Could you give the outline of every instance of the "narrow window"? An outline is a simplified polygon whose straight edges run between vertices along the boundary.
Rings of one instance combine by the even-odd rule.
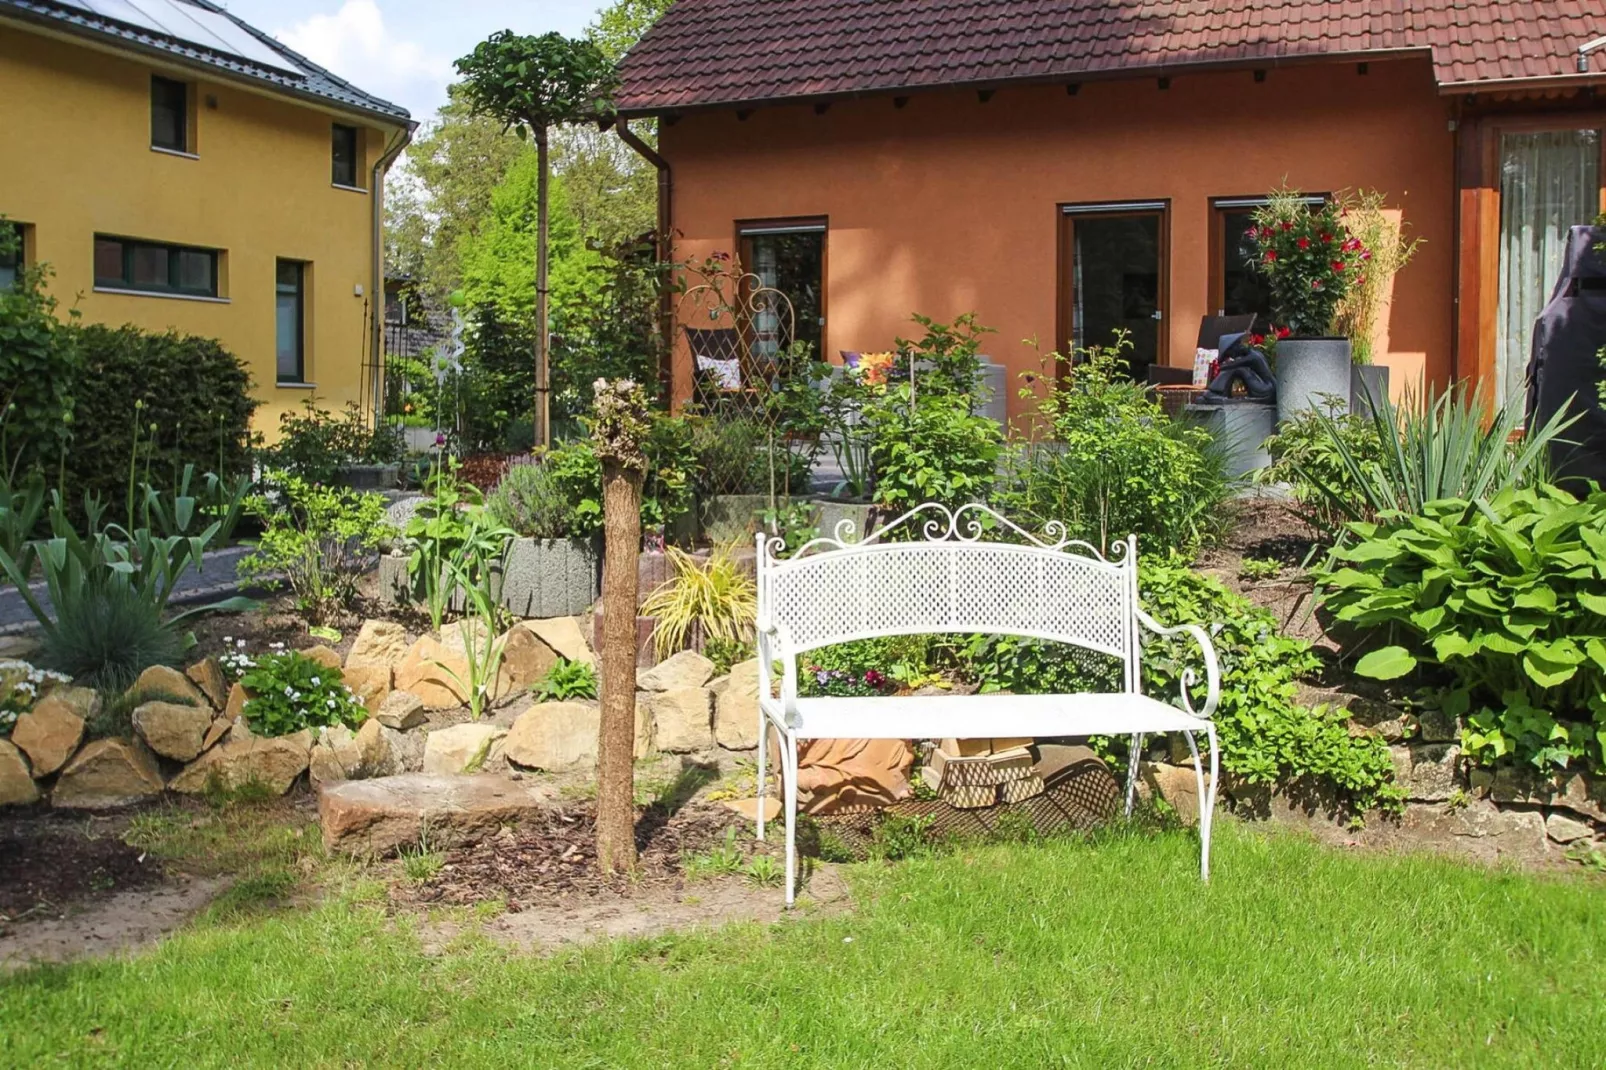
[[[358,132],[356,128],[335,123],[332,127],[332,181],[334,185],[352,188],[359,188],[358,175]]]
[[[182,153],[189,152],[188,109],[189,86],[182,82],[153,75],[151,82],[151,147]]]
[[[218,254],[216,250],[165,244],[97,234],[94,251],[94,280],[96,289],[127,290],[161,294],[200,297],[218,297]]]
[[[276,276],[276,376],[279,383],[305,383],[305,263],[282,259],[277,261]]]
[[[24,264],[24,232],[22,224],[9,223],[0,218],[0,290],[12,289],[16,287],[21,268]]]
[[[1271,324],[1270,292],[1266,281],[1253,264],[1254,251],[1247,235],[1253,224],[1255,211],[1266,204],[1265,197],[1247,197],[1218,198],[1212,201],[1214,214],[1211,238],[1212,254],[1210,268],[1210,304],[1218,316],[1235,317],[1254,314],[1254,330],[1264,332]],[[1326,202],[1326,194],[1312,194],[1304,198],[1306,204],[1315,207]]]

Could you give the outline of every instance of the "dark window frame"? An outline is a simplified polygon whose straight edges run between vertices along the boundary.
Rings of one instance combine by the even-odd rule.
[[[1079,220],[1157,217],[1158,274],[1155,298],[1156,309],[1160,312],[1154,359],[1149,366],[1169,367],[1172,302],[1171,288],[1173,203],[1170,198],[1157,197],[1105,202],[1062,202],[1056,205],[1056,351],[1060,358],[1056,363],[1056,375],[1063,380],[1070,374],[1077,330],[1075,276],[1076,225]]]
[[[820,234],[820,272],[818,302],[818,349],[814,355],[816,360],[829,360],[829,266],[830,224],[828,214],[735,219],[735,241],[743,272],[752,272],[754,255],[753,238],[761,235]],[[794,301],[793,313],[794,319],[793,332],[796,337],[814,332],[800,331],[796,325],[796,309]],[[743,302],[750,296],[744,292]]]
[[[304,385],[308,383],[306,361],[307,341],[306,332],[307,262],[286,258],[278,258],[275,262],[275,380],[278,385]],[[296,369],[294,377],[286,377],[279,368],[278,299],[285,294],[285,283],[280,282],[280,271],[286,265],[293,266],[297,272],[293,290],[296,301],[296,325],[295,329]]]
[[[95,266],[94,289],[109,290],[195,298],[222,299],[219,288],[221,250],[98,233],[93,236],[97,248],[91,263]],[[168,283],[164,285],[135,283],[134,261],[139,249],[158,249],[166,252],[168,263]],[[204,289],[182,285],[181,258],[182,253],[197,253],[206,256],[209,262],[208,285]],[[117,278],[101,275],[98,270],[99,246],[101,242],[114,242],[120,245],[121,275]]]
[[[155,150],[186,155],[194,155],[191,112],[192,88],[189,83],[159,75],[154,73],[151,77],[151,147]],[[158,141],[157,126],[157,108],[172,110],[173,102],[159,100],[159,91],[170,92],[177,90],[180,98],[176,113],[178,135],[178,144],[169,144]]]
[[[331,126],[331,184],[339,188],[366,191],[362,183],[361,164],[362,130],[358,127],[333,122]],[[341,140],[344,136],[349,142],[350,168],[350,181],[345,181],[341,173]]]
[[[1210,219],[1208,277],[1208,307],[1213,315],[1224,315],[1226,303],[1226,258],[1233,239],[1227,232],[1226,218],[1231,214],[1250,213],[1266,204],[1268,199],[1263,195],[1214,197],[1210,199]],[[1332,197],[1328,192],[1314,192],[1303,196],[1304,201],[1312,207],[1324,204]],[[1264,329],[1270,322],[1271,310],[1258,311],[1256,325],[1257,329]]]

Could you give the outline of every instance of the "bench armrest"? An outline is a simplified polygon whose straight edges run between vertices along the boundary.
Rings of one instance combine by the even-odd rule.
[[[1219,665],[1213,644],[1207,632],[1200,626],[1191,624],[1169,627],[1161,625],[1139,608],[1136,612],[1141,624],[1156,635],[1169,636],[1185,633],[1191,635],[1200,647],[1206,672],[1207,692],[1206,702],[1202,710],[1195,711],[1191,703],[1190,688],[1198,681],[1193,668],[1184,669],[1181,675],[1181,700],[1183,709],[1192,716],[1208,719],[1212,717],[1218,705],[1220,696],[1219,675]]]
[[[760,698],[767,698],[773,694],[773,664],[779,660],[783,667],[781,686],[781,702],[786,725],[794,729],[803,723],[797,707],[798,689],[796,655],[792,653],[791,645],[782,629],[774,626],[756,631]]]

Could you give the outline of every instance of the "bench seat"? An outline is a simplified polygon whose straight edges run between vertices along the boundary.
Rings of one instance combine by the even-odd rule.
[[[1177,732],[1207,733],[1210,721],[1189,715],[1174,706],[1143,695],[1120,693],[1082,693],[1054,695],[1010,695],[1000,694],[801,698],[795,703],[800,722],[789,729],[798,739],[921,739],[968,738],[983,734],[1002,737],[1123,736]],[[761,699],[761,704],[779,729],[787,730],[780,699]]]

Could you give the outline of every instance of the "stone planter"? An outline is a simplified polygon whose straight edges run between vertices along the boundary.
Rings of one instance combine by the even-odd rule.
[[[1288,338],[1279,342],[1276,349],[1275,375],[1277,387],[1277,415],[1280,423],[1308,410],[1329,411],[1335,399],[1338,413],[1347,412],[1350,397],[1352,364],[1350,341],[1345,338]]]
[[[1389,397],[1390,369],[1385,365],[1366,364],[1353,366],[1351,370],[1350,411],[1355,414],[1370,417],[1373,407],[1370,401]]]
[[[1186,416],[1212,432],[1223,447],[1227,477],[1235,479],[1270,465],[1272,459],[1262,444],[1275,430],[1277,419],[1277,405],[1245,401],[1234,401],[1218,405],[1188,405],[1184,411]]]
[[[337,484],[359,491],[376,491],[394,488],[399,485],[400,466],[396,464],[372,465],[345,465],[337,471],[335,479]]]
[[[545,539],[519,538],[512,542],[502,565],[501,603],[516,615],[525,618],[544,618],[580,615],[592,607],[600,593],[600,551],[595,538]]]
[[[770,497],[765,494],[744,494],[740,495],[714,495],[699,501],[699,520],[703,536],[715,545],[752,544],[754,534],[760,529],[764,512],[770,508]]]
[[[852,524],[851,532],[844,541],[857,542],[873,531],[876,520],[876,507],[868,502],[858,502],[842,499],[826,498],[810,501],[816,513],[814,522],[821,536],[836,538],[838,525],[846,521]]]

